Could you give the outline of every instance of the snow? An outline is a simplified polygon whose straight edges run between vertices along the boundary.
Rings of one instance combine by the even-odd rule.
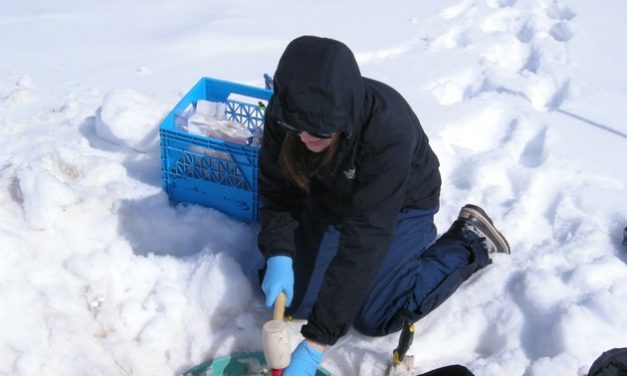
[[[153,125],[159,123],[169,111],[168,107],[136,91],[127,89],[110,91],[103,99],[102,105],[96,114],[95,129],[96,135],[103,139],[119,145],[124,145],[144,153],[159,147],[158,130]]]
[[[168,2],[139,0],[132,3],[61,0],[52,5],[42,1],[0,2],[0,306],[0,375],[167,375],[179,373],[202,361],[235,352],[261,350],[261,326],[271,318],[256,284],[256,268],[263,262],[256,250],[256,225],[236,221],[214,210],[192,205],[171,206],[161,187],[158,130],[160,119],[200,77],[207,76],[263,87],[263,72],[272,73],[287,42],[302,34],[329,36],[343,41],[354,50],[364,75],[386,82],[401,92],[417,112],[441,161],[444,182],[441,209],[435,220],[442,233],[467,201],[482,205],[505,233],[513,249],[511,256],[495,255],[493,264],[475,275],[441,307],[416,324],[416,336],[411,350],[418,372],[458,362],[479,375],[584,375],[595,358],[610,348],[627,346],[627,248],[622,245],[622,231],[627,224],[625,151],[627,147],[627,42],[623,34],[627,3],[615,0],[599,3],[576,0],[461,0],[396,2],[385,9],[373,0],[353,4],[324,0],[312,5],[284,0],[271,3],[246,0]],[[370,339],[352,331],[326,352],[323,365],[336,375],[383,375],[398,335]],[[289,323],[293,347],[299,342],[300,321]]]

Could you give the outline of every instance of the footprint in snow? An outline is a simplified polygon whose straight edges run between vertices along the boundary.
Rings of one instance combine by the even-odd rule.
[[[569,25],[568,21],[572,20],[577,14],[568,7],[558,3],[554,3],[546,10],[546,14],[549,18],[558,21],[550,28],[549,33],[553,39],[559,42],[567,42],[572,38],[574,34]]]
[[[568,7],[564,5],[559,4],[558,2],[554,2],[551,6],[547,8],[546,12],[547,16],[553,19],[561,21],[570,21],[576,17],[576,13]]]
[[[519,163],[523,166],[529,168],[533,168],[538,167],[544,162],[545,158],[545,148],[547,128],[545,126],[527,142],[521,155],[519,159]]]
[[[560,21],[551,28],[549,32],[553,39],[560,42],[567,42],[573,37],[573,33],[569,26],[567,22],[563,21]]]

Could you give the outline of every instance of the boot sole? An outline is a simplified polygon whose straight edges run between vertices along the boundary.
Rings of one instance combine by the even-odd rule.
[[[474,220],[478,221],[482,228],[481,229],[487,234],[491,234],[503,252],[496,252],[501,253],[511,254],[511,250],[509,244],[505,238],[495,227],[491,219],[484,210],[477,206],[469,204],[462,208],[459,216],[467,220]]]

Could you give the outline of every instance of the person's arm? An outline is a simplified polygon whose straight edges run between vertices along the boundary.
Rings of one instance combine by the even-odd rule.
[[[284,292],[287,298],[286,305],[290,307],[293,296],[294,278],[292,262],[295,250],[295,241],[294,234],[298,224],[296,216],[301,209],[303,194],[292,184],[281,170],[279,163],[279,155],[286,132],[279,127],[267,115],[264,127],[264,132],[261,150],[259,180],[259,194],[261,202],[260,213],[260,220],[261,228],[258,238],[258,247],[266,259],[266,272],[261,286],[265,296],[265,304],[268,308],[272,307],[280,292]],[[268,108],[272,107],[273,102],[271,98]]]
[[[337,254],[327,270],[315,305],[307,323],[301,331],[305,338],[321,344],[332,345],[347,332],[374,282],[386,255],[392,238],[398,214],[403,205],[407,176],[411,167],[411,156],[416,143],[415,134],[406,135],[387,135],[388,142],[373,151],[366,163],[357,172],[357,186],[352,203],[352,214],[344,220],[341,226],[341,236]]]
[[[294,234],[299,222],[295,217],[302,209],[303,192],[290,182],[289,178],[281,169],[279,162],[279,155],[285,136],[285,131],[272,120],[270,116],[266,116],[259,163],[259,185],[260,211],[259,215],[261,228],[258,239],[259,248],[266,258],[278,255],[293,257],[295,246]],[[272,110],[274,96],[268,106],[268,111]]]
[[[316,342],[312,340],[306,339],[305,341],[309,347],[321,353],[322,353],[325,351],[326,347],[326,345]]]

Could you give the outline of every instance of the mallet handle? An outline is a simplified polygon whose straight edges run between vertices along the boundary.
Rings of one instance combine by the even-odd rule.
[[[282,292],[280,292],[275,301],[274,306],[274,312],[273,316],[274,320],[276,320],[283,321],[284,317],[286,298],[285,294]]]

